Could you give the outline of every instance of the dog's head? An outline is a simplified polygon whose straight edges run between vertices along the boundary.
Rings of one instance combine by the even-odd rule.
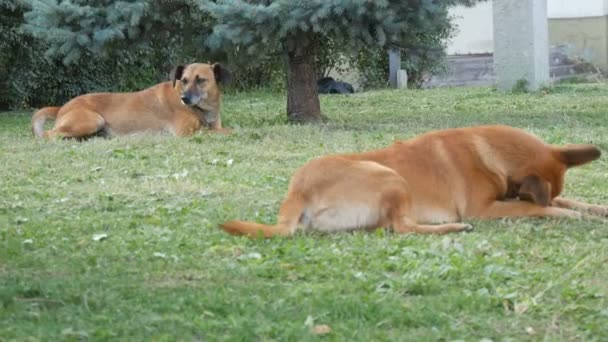
[[[219,84],[224,84],[228,83],[232,74],[218,63],[211,64],[195,63],[187,65],[179,65],[171,72],[171,79],[173,83],[173,87],[179,92],[180,98],[183,104],[189,106],[196,106],[210,98],[219,96]]]

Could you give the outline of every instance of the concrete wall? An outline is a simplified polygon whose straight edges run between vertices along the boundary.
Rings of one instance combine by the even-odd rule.
[[[581,58],[593,63],[608,71],[608,0],[547,0],[547,10],[549,21],[549,42],[552,47],[561,47],[570,57]],[[458,7],[451,9],[451,13],[458,28],[458,32],[446,48],[449,55],[466,54],[493,53],[493,37],[492,2],[488,1],[472,8]]]
[[[447,47],[447,52],[449,55],[460,54],[468,54],[491,53],[493,50],[493,18],[492,2],[488,1],[471,8],[460,6],[454,7],[450,11],[458,30],[458,32]]]
[[[555,18],[577,18],[592,17],[608,15],[608,0],[548,0],[548,17],[552,19]]]
[[[497,78],[497,88],[501,90],[510,90],[522,79],[528,81],[528,89],[535,90],[550,83],[549,72],[548,29],[546,21],[546,0],[495,0],[493,6],[494,34],[494,67]]]
[[[608,71],[608,16],[598,16],[600,17],[549,19],[549,40],[551,46],[559,46],[570,58],[579,58],[592,63],[603,69]]]

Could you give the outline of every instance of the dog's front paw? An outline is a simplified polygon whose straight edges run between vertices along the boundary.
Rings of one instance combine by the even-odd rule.
[[[584,218],[585,216],[582,212],[576,211],[575,210],[563,209],[566,214],[565,215],[566,217],[579,220]]]
[[[217,129],[213,129],[211,132],[227,135],[228,135],[232,134],[232,130],[227,128],[221,128]]]
[[[470,232],[474,230],[474,226],[470,224],[463,224],[463,228],[462,231],[466,232]]]
[[[607,206],[595,205],[591,205],[587,212],[592,215],[604,217],[608,217],[608,208]]]

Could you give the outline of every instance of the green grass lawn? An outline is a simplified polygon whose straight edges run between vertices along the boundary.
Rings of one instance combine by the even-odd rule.
[[[0,113],[0,341],[20,340],[189,340],[312,340],[320,338],[339,341],[513,340],[608,340],[608,224],[600,220],[523,219],[473,223],[476,229],[471,233],[442,236],[398,235],[382,230],[329,235],[302,233],[291,239],[252,240],[226,235],[217,224],[235,218],[273,223],[292,172],[312,157],[333,153],[375,149],[429,130],[481,124],[503,123],[527,129],[552,143],[595,143],[608,154],[608,84],[559,85],[546,94],[502,95],[488,88],[369,92],[350,96],[322,96],[322,107],[330,122],[319,126],[292,126],[284,121],[285,96],[261,92],[224,96],[223,119],[236,132],[229,136],[201,134],[188,138],[141,136],[43,143],[32,139],[29,127],[30,112]],[[565,195],[595,203],[608,203],[608,156],[594,163],[569,171]],[[322,337],[312,334],[310,326],[326,324],[333,331]],[[107,234],[106,240],[94,241],[95,234]]]

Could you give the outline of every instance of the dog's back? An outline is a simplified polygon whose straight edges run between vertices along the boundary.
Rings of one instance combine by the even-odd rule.
[[[350,154],[345,157],[361,160],[372,160],[395,170],[409,183],[414,209],[419,215],[418,219],[425,222],[446,222],[479,215],[490,202],[507,197],[510,182],[520,185],[527,176],[535,175],[549,183],[551,188],[550,198],[558,196],[563,188],[564,174],[568,167],[582,164],[599,158],[599,149],[589,145],[578,145],[567,147],[559,147],[547,144],[537,137],[521,129],[499,125],[495,126],[481,126],[433,131],[404,141],[400,141],[384,149],[357,154]]]

